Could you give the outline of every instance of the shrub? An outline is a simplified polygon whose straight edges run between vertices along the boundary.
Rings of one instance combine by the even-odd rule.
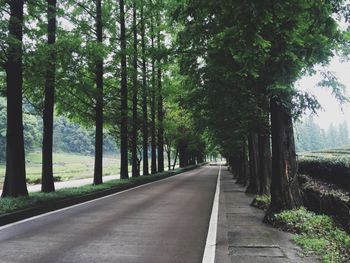
[[[305,174],[310,175],[311,177],[335,184],[345,189],[350,190],[350,152],[346,149],[335,149],[331,150],[328,150],[317,152],[308,153],[299,155],[298,166],[299,164],[299,174]]]
[[[349,262],[350,258],[350,235],[335,226],[333,221],[329,216],[321,215],[316,215],[315,213],[308,211],[304,208],[301,208],[296,210],[284,211],[274,216],[278,225],[284,225],[284,227],[297,234],[292,238],[297,244],[304,248],[306,253],[314,253],[320,256],[325,263],[336,263]]]

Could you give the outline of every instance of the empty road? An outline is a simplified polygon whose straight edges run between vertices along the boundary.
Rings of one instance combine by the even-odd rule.
[[[216,186],[219,167],[206,166],[164,180],[104,198],[35,218],[16,224],[0,228],[0,263],[49,263],[57,262],[84,263],[97,262],[108,263],[200,263],[202,259],[205,245]]]

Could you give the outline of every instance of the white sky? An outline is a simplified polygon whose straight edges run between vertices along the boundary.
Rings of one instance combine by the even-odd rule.
[[[323,110],[318,111],[318,116],[315,116],[314,119],[322,128],[327,129],[331,123],[338,124],[346,120],[350,125],[350,103],[345,104],[341,107],[336,99],[332,95],[330,89],[321,87],[317,87],[317,83],[322,80],[322,76],[318,73],[312,76],[304,76],[301,80],[297,82],[296,87],[301,90],[306,91],[316,96],[319,102],[323,108]],[[345,62],[341,60],[337,55],[331,60],[330,65],[326,68],[330,71],[334,72],[340,82],[346,86],[347,95],[350,95],[350,61]]]

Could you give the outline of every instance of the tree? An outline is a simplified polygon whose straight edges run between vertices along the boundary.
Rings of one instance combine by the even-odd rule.
[[[157,139],[158,145],[158,150],[157,154],[158,158],[158,172],[163,172],[164,170],[164,125],[163,118],[164,120],[163,105],[163,101],[162,78],[162,62],[160,54],[158,54],[157,65],[157,83],[158,88],[157,93],[157,100],[158,104],[157,113],[158,113],[157,117],[158,129],[157,133],[158,137]],[[157,44],[158,52],[160,52],[161,48],[161,42],[160,21],[160,17],[158,14],[157,19],[158,23],[157,24],[158,29],[157,32]]]
[[[151,80],[150,104],[151,116],[151,121],[150,125],[151,131],[151,174],[153,174],[157,173],[157,151],[156,130],[156,75],[155,56],[154,52],[155,48],[155,44],[154,19],[152,14],[151,16],[150,28],[151,46],[152,51],[151,64],[152,71]]]
[[[259,160],[260,162],[259,155],[259,151],[258,147],[259,139],[258,135],[254,133],[251,133],[248,138],[249,152],[249,163],[250,173],[249,183],[246,191],[247,193],[258,194],[260,193],[260,187],[261,185],[259,175],[259,166],[260,168]]]
[[[142,109],[143,123],[142,123],[143,153],[143,175],[148,175],[149,173],[148,156],[148,112],[147,99],[148,95],[147,82],[147,78],[146,55],[146,43],[145,20],[144,1],[142,0],[141,3],[141,34],[142,56]]]
[[[22,91],[23,79],[22,56],[23,52],[22,49],[23,33],[24,13],[23,15],[24,4],[23,0],[9,2],[10,7],[9,34],[6,69],[7,101],[7,123],[6,172],[2,197],[6,197],[8,196],[15,197],[28,194],[26,183],[25,158],[24,147],[22,103]]]
[[[95,118],[95,154],[94,177],[94,185],[102,184],[103,166],[103,84],[104,64],[103,57],[99,56],[96,61],[96,67],[95,71],[96,79],[96,95]],[[102,0],[95,0],[96,6],[96,40],[97,44],[103,44],[103,32],[102,9]]]
[[[345,120],[343,123],[339,124],[339,142],[341,146],[348,145],[349,143],[349,135],[347,123]]]
[[[132,97],[133,95],[132,102],[132,140],[131,146],[132,158],[132,177],[136,177],[140,176],[140,173],[138,163],[138,159],[137,144],[138,140],[137,136],[138,130],[138,45],[137,22],[137,9],[136,0],[134,0],[133,3],[133,92]]]
[[[126,36],[125,19],[124,0],[119,0],[120,20],[120,45],[121,51],[120,49],[121,57],[121,88],[120,92],[121,104],[121,117],[120,132],[121,150],[120,148],[121,156],[121,163],[120,178],[125,179],[129,178],[128,171],[128,127],[127,122],[128,124],[128,100],[127,77],[127,70],[126,47]]]
[[[312,68],[315,64],[326,62],[337,42],[338,33],[332,14],[334,10],[333,2],[311,1],[300,0],[294,1],[243,2],[239,1],[208,1],[204,2],[193,0],[179,5],[173,14],[180,19],[184,26],[179,39],[180,51],[186,55],[181,57],[182,61],[183,73],[190,76],[193,84],[187,86],[194,90],[190,106],[194,109],[199,120],[203,121],[202,115],[208,116],[209,123],[217,123],[217,128],[210,126],[223,144],[227,143],[229,138],[242,141],[249,131],[248,126],[259,114],[260,101],[270,101],[272,148],[272,199],[269,214],[301,205],[302,201],[296,178],[296,161],[293,128],[293,118],[308,107],[313,108],[317,105],[309,96],[296,92],[293,87],[294,82],[307,70]],[[242,130],[235,136],[227,134],[234,134],[230,127]],[[217,117],[224,111],[234,114]],[[194,98],[202,93],[200,102]]]
[[[56,70],[56,54],[54,45],[56,41],[56,10],[57,0],[47,0],[47,18],[48,22],[47,29],[48,29],[47,33],[48,39],[49,51],[46,75],[45,90],[45,99],[43,115],[43,132],[42,155],[42,181],[41,188],[42,192],[51,192],[55,191],[54,181],[53,174],[52,157],[53,149],[53,129],[54,107],[55,80]]]

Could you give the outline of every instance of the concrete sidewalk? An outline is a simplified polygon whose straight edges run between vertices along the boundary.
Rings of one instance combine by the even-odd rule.
[[[236,184],[231,173],[227,171],[224,166],[221,176],[218,223],[216,257],[214,262],[221,263],[293,263],[302,263],[321,262],[314,258],[308,257],[300,257],[301,251],[296,245],[291,242],[291,234],[277,230],[263,223],[264,212],[260,210],[250,206],[254,196],[245,194],[245,188]]]

